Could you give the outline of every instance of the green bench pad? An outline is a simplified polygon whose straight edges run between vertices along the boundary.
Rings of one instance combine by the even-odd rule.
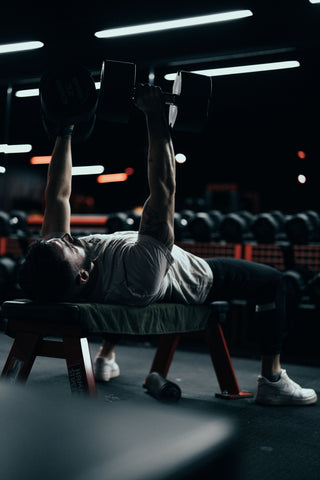
[[[20,300],[5,301],[2,306],[2,314],[4,319],[13,319],[31,321],[41,321],[79,325],[86,334],[107,333],[137,335],[155,335],[175,333],[184,333],[205,330],[213,309],[211,305],[190,305],[171,303],[157,303],[144,307],[140,307],[94,303],[71,303],[39,304],[24,299]]]

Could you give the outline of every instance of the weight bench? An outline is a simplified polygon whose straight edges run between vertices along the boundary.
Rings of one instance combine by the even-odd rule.
[[[71,392],[84,392],[95,396],[97,392],[87,337],[98,334],[109,335],[159,335],[159,343],[149,372],[157,372],[164,377],[166,377],[181,335],[200,331],[206,340],[221,391],[217,396],[224,398],[237,398],[252,397],[251,393],[240,390],[220,323],[225,319],[229,306],[228,302],[217,302],[207,305],[189,305],[170,303],[158,303],[143,307],[134,307],[93,303],[66,303],[42,304],[23,299],[3,302],[2,307],[2,314],[6,324],[6,334],[15,339],[0,377],[13,381],[26,381],[37,356],[66,359]]]

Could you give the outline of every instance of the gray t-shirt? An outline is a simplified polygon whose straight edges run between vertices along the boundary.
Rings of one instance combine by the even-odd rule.
[[[213,283],[213,274],[208,264],[203,259],[183,250],[175,245],[171,251],[160,242],[152,237],[134,232],[118,232],[111,234],[96,234],[79,238],[90,250],[92,256],[96,258],[95,262],[97,270],[96,283],[87,298],[91,301],[142,306],[159,301],[194,304],[204,302]]]

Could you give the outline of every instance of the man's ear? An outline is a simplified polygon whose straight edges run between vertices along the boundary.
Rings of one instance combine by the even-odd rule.
[[[79,285],[83,285],[87,283],[89,279],[89,272],[87,270],[83,269],[81,269],[78,274],[77,279]]]

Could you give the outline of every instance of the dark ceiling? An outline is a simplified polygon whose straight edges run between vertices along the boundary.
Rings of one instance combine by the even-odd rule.
[[[44,2],[36,8],[32,2],[24,2],[20,7],[15,3],[1,8],[0,27],[0,44],[39,39],[46,46],[36,51],[0,55],[1,119],[0,123],[2,142],[13,143],[29,143],[33,145],[32,155],[49,154],[52,146],[48,141],[41,125],[38,98],[19,99],[12,96],[10,121],[5,117],[7,86],[12,86],[14,92],[19,89],[37,87],[41,74],[55,59],[68,58],[78,61],[88,68],[98,79],[102,61],[108,59],[136,62],[138,70],[138,80],[147,82],[150,69],[155,71],[155,82],[165,90],[170,88],[170,83],[163,79],[163,74],[181,69],[190,70],[295,59],[300,62],[301,68],[261,73],[213,77],[214,93],[208,125],[201,135],[174,134],[176,151],[187,152],[188,162],[178,170],[178,196],[201,195],[209,182],[234,182],[244,191],[259,191],[261,208],[283,208],[312,207],[317,209],[318,170],[317,164],[320,154],[318,143],[319,87],[320,5],[313,5],[307,0],[254,1],[240,0],[183,2],[172,0],[157,2],[136,1],[126,2]],[[110,186],[107,195],[111,210],[142,201],[140,196],[144,195],[145,155],[145,139],[143,119],[138,115],[128,126],[96,124],[94,133],[88,142],[74,148],[74,164],[103,163],[107,172],[121,171],[128,166],[133,166],[137,174],[131,180],[131,187]],[[104,40],[95,37],[94,32],[102,29],[249,8],[253,13],[253,17],[198,27]],[[12,207],[7,198],[11,191],[8,186],[11,171],[18,175],[31,171],[29,164],[30,154],[3,157],[2,163],[6,163],[7,175],[1,175],[2,189],[2,204]],[[104,205],[106,190],[101,193],[93,179],[75,179],[75,189],[96,197],[96,210],[109,209]],[[302,193],[296,181],[296,173],[306,173],[309,182]],[[304,165],[296,156],[296,151],[303,149],[307,155]],[[18,199],[12,204],[20,206]]]

